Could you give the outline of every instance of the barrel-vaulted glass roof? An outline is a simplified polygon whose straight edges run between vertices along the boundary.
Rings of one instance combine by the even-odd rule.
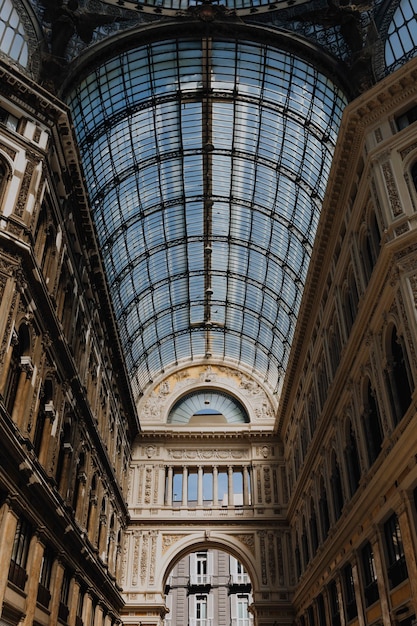
[[[81,149],[90,198],[127,365],[135,392],[142,392],[149,382],[173,365],[202,358],[231,363],[257,371],[271,391],[279,390],[287,363],[345,98],[339,87],[309,62],[265,43],[204,37],[192,39],[172,39],[138,46],[104,61],[81,80],[69,98]]]

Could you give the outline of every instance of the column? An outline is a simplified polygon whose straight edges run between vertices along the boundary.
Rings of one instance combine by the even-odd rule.
[[[185,465],[183,468],[182,495],[182,506],[187,506],[188,502],[188,469]]]
[[[61,589],[64,573],[64,567],[60,561],[56,560],[54,564],[51,579],[53,582],[53,586],[51,590],[50,614],[49,621],[49,626],[55,626],[58,622],[58,617],[60,602],[61,593]]]
[[[244,466],[243,469],[243,504],[246,506],[250,505],[251,501],[250,496],[250,485],[249,466]]]
[[[342,587],[341,582],[339,577],[337,577],[336,580],[336,586],[337,590],[338,602],[340,618],[341,626],[346,626],[345,611],[344,613],[343,607],[344,605]]]
[[[83,622],[85,625],[90,624],[92,623],[91,618],[92,618],[93,606],[93,602],[91,592],[89,589],[88,592],[85,594],[82,615]]]
[[[256,466],[252,466],[252,482],[251,486],[252,498],[252,504],[254,505],[259,504],[257,496],[256,486],[257,480],[258,469]]]
[[[234,502],[233,483],[233,466],[228,466],[228,506],[234,506]]]
[[[104,612],[103,608],[99,603],[96,607],[93,625],[96,626],[103,626],[103,622]]]
[[[218,505],[218,468],[217,466],[213,466],[213,507],[217,507]]]
[[[387,592],[389,588],[384,569],[381,552],[382,552],[383,539],[381,529],[377,526],[375,526],[375,539],[371,540],[372,549],[374,557],[375,570],[378,584],[378,589],[380,600],[381,610],[383,622],[385,626],[390,626],[391,622],[390,614],[390,610]]]
[[[167,506],[171,506],[172,508],[173,488],[173,468],[174,467],[170,466],[168,468],[166,486],[166,496],[165,501]]]
[[[203,503],[203,468],[202,466],[198,466],[198,480],[197,501],[197,505],[202,507]]]
[[[357,561],[356,557],[351,564],[352,568],[352,573],[354,585],[355,596],[356,604],[357,604],[358,622],[359,626],[365,626],[366,622],[364,618],[364,606],[362,600],[361,587]]]
[[[75,578],[73,578],[70,592],[69,601],[69,611],[68,622],[69,626],[75,626],[76,619],[79,600],[80,590],[80,582]]]
[[[12,554],[15,534],[17,526],[18,518],[12,510],[10,504],[6,501],[3,505],[3,514],[1,518],[0,529],[0,562],[2,566],[0,569],[0,615],[1,615],[4,597],[7,585],[8,577],[9,565]]]
[[[29,549],[27,567],[27,571],[31,573],[28,577],[26,588],[26,613],[24,619],[20,622],[21,626],[31,626],[34,618],[36,607],[39,580],[43,554],[44,552],[44,546],[41,542],[37,534],[35,533],[31,540]]]
[[[413,600],[414,611],[417,612],[417,566],[410,523],[409,512],[409,507],[410,503],[407,495],[404,491],[402,494],[402,505],[398,513],[398,518],[407,566],[408,574],[411,590],[411,596]]]
[[[25,420],[27,398],[31,385],[31,380],[33,372],[33,367],[29,356],[21,356],[21,371],[17,387],[11,418],[21,430]]]

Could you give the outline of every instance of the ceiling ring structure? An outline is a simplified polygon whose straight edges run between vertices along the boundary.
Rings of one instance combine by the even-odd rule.
[[[170,34],[152,29],[153,38],[137,44],[139,37],[117,50],[100,48],[101,61],[91,71],[88,66],[77,68],[78,79],[67,90],[80,147],[93,214],[133,391],[139,399],[151,382],[174,364],[204,360],[215,363],[229,363],[257,373],[270,393],[279,393],[289,355],[340,121],[347,97],[334,78],[334,66],[325,73],[306,58],[282,48],[280,38],[263,38],[264,30],[243,40],[237,23],[227,36],[216,35],[219,29],[206,25],[192,35],[177,26]]]

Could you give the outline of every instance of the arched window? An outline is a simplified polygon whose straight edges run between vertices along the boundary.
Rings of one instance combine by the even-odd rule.
[[[359,485],[361,474],[361,470],[359,457],[355,433],[354,433],[351,421],[349,420],[348,426],[347,439],[345,451],[345,456],[348,475],[350,495],[351,497],[355,493]]]
[[[1,208],[1,204],[3,192],[6,186],[7,181],[9,172],[8,168],[3,160],[0,157],[0,210]]]
[[[417,161],[412,165],[411,170],[411,175],[414,186],[417,192]]]
[[[52,405],[53,395],[53,384],[51,380],[47,378],[43,386],[41,394],[40,405],[36,422],[34,438],[33,442],[35,453],[39,457],[41,452],[42,442],[45,429],[45,423]]]
[[[363,232],[360,245],[362,261],[363,265],[366,282],[368,283],[371,277],[373,270],[378,258],[380,247],[380,235],[376,217],[374,211],[371,211],[368,220],[366,232]]]
[[[72,506],[78,517],[80,512],[82,506],[82,502],[78,500],[82,499],[82,488],[86,481],[86,461],[85,454],[82,450],[78,457],[74,491],[73,492],[73,497]]]
[[[339,329],[337,318],[335,316],[333,323],[333,327],[330,332],[329,339],[329,353],[332,372],[333,377],[335,376],[340,360],[342,346]]]
[[[69,478],[69,471],[72,454],[72,437],[71,420],[68,415],[65,419],[60,435],[60,448],[58,458],[56,473],[56,481],[58,485],[59,491],[65,499],[67,495],[67,489]]]
[[[378,405],[368,377],[365,383],[364,409],[363,422],[364,422],[365,438],[367,449],[369,465],[372,465],[380,453],[383,439],[383,432]]]
[[[26,324],[22,324],[19,328],[18,332],[14,334],[12,339],[13,347],[4,390],[4,401],[6,409],[11,417],[14,405],[21,379],[25,377],[27,368],[30,367],[30,337],[28,328]]]
[[[336,520],[340,518],[342,511],[344,502],[343,499],[343,494],[341,477],[340,470],[334,450],[332,454],[331,467],[331,477],[330,479],[331,483],[332,495],[335,517]]]
[[[348,275],[346,284],[343,295],[343,306],[347,336],[349,336],[351,330],[357,315],[357,309],[359,298],[355,278],[351,268]]]
[[[411,404],[412,394],[410,383],[411,378],[409,365],[406,352],[404,348],[402,337],[398,336],[396,327],[392,326],[389,333],[389,338],[387,348],[387,368],[385,372],[385,376],[387,389],[390,400],[392,416],[394,424],[397,424],[402,418]]]
[[[322,538],[324,542],[328,534],[330,527],[330,521],[328,505],[328,499],[323,477],[322,476],[320,483],[320,491],[319,510],[321,530]]]

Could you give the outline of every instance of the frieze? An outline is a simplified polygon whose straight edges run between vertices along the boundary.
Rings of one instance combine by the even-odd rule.
[[[408,154],[412,152],[417,149],[417,141],[408,146],[408,147],[401,151],[400,150],[400,155],[403,161],[408,155]]]
[[[188,460],[192,460],[196,459],[203,460],[217,459],[221,460],[234,459],[245,459],[249,458],[249,453],[248,449],[230,449],[167,449],[168,456],[174,459],[179,460],[183,459]]]
[[[403,212],[399,197],[397,188],[395,183],[395,179],[392,170],[391,165],[388,161],[382,164],[382,168],[385,179],[386,184],[390,202],[393,214],[396,217],[402,214]]]
[[[269,565],[269,573],[271,582],[275,587],[276,577],[276,567],[275,550],[275,546],[274,537],[273,533],[268,533],[268,543]]]
[[[273,419],[273,412],[269,400],[259,384],[248,376],[227,367],[209,365],[203,368],[196,367],[178,372],[168,379],[164,380],[150,395],[145,401],[140,411],[142,419],[148,421],[161,421],[166,413],[169,396],[173,393],[177,394],[181,389],[198,384],[202,385],[209,384],[225,384],[230,388],[235,388],[241,396],[246,397],[252,407],[252,418],[258,420]]]
[[[242,534],[236,535],[236,539],[241,543],[245,545],[254,556],[255,554],[255,542],[254,535],[252,534],[246,533],[248,534]]]
[[[135,532],[134,537],[133,560],[132,584],[135,587],[138,583],[139,558],[140,540],[140,534]]]
[[[149,504],[151,503],[152,481],[152,468],[148,467],[146,468],[145,481],[145,496],[144,500],[145,504]]]
[[[260,542],[260,554],[261,570],[262,584],[265,585],[267,584],[267,575],[266,560],[266,556],[265,531],[261,531],[259,532]]]
[[[411,180],[408,172],[405,172],[404,177],[408,188],[410,192],[410,196],[411,202],[413,209],[414,213],[416,210],[416,204],[414,198],[414,193],[411,192],[411,189],[414,188],[414,184]]]
[[[179,541],[182,537],[181,535],[170,535],[164,534],[162,537],[162,552],[163,554],[174,544]]]
[[[0,150],[1,150],[6,154],[13,160],[15,159],[17,152],[4,144],[3,142],[0,142]]]
[[[147,566],[148,548],[149,536],[145,533],[142,538],[142,546],[141,555],[140,572],[141,584],[144,585],[146,580]]]
[[[35,167],[36,164],[34,160],[30,158],[27,163],[27,164],[23,178],[19,192],[18,199],[15,210],[15,214],[20,217],[22,217],[27,199],[28,194]]]

